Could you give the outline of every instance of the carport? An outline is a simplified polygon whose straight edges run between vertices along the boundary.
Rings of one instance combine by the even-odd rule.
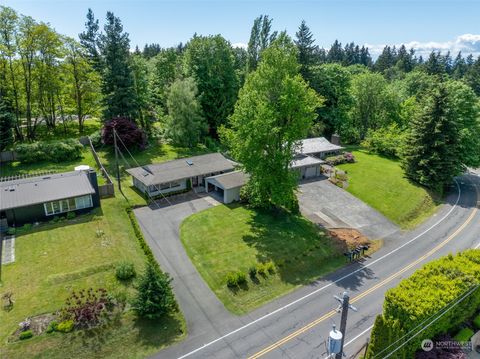
[[[247,180],[247,176],[244,172],[240,171],[235,171],[206,178],[206,192],[215,192],[223,199],[223,203],[227,204],[236,201],[240,201],[240,191],[241,187],[245,184]]]

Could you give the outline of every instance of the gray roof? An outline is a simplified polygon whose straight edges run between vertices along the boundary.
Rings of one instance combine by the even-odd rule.
[[[214,182],[217,186],[225,190],[241,187],[247,182],[249,176],[242,171],[236,171],[214,176],[208,177],[206,180],[210,182]]]
[[[0,182],[0,210],[4,210],[9,209],[28,206],[41,203],[91,194],[96,193],[89,180],[86,171],[73,171],[70,172],[33,177],[19,179]]]
[[[299,168],[317,165],[320,165],[324,163],[324,161],[314,157],[305,155],[299,155],[295,156],[290,166],[290,167],[294,169]]]
[[[330,143],[326,138],[322,137],[318,137],[312,138],[305,139],[301,141],[301,145],[300,154],[312,154],[326,152],[335,151],[343,149],[343,147]]]
[[[220,153],[209,154],[180,159],[128,169],[127,172],[146,185],[155,185],[179,180],[192,177],[199,176],[209,175],[217,172],[230,171],[234,170],[234,162],[227,159]]]

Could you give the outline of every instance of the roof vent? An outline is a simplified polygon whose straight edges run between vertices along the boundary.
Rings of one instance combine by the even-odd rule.
[[[9,185],[8,190],[11,192],[15,191],[15,187],[14,186],[10,186]]]
[[[191,165],[192,167],[193,163],[191,160],[187,159],[186,162],[190,167]]]
[[[44,179],[48,179],[52,178],[49,176],[45,176],[47,177],[42,177],[42,179],[46,180]]]

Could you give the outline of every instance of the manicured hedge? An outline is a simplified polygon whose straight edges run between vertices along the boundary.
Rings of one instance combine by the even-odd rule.
[[[83,146],[76,140],[72,139],[65,139],[67,140],[56,141],[28,143],[17,145],[15,149],[19,160],[24,163],[29,163],[47,161],[57,162],[78,159],[82,157]]]
[[[387,350],[383,351],[386,347],[402,337],[423,322],[430,323],[442,309],[455,302],[470,290],[480,283],[480,250],[469,250],[454,256],[450,255],[434,261],[417,271],[409,278],[404,280],[396,287],[386,292],[383,310],[383,314],[378,317],[372,330],[371,341],[366,358],[381,357],[398,346],[397,343]],[[480,288],[476,290],[457,305],[453,307],[439,319],[395,353],[394,358],[413,358],[416,350],[418,350],[423,339],[431,338],[458,327],[464,321],[472,316],[480,306]],[[406,336],[402,343],[410,336]]]
[[[142,232],[139,226],[132,209],[131,208],[127,208],[126,210],[132,225],[136,237],[140,244],[140,245],[146,256],[148,261],[150,261],[156,266],[158,270],[161,270],[157,262],[154,257],[153,253],[148,245],[145,240]]]

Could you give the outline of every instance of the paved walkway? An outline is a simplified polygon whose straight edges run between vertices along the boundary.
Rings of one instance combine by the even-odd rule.
[[[190,260],[179,238],[179,227],[184,219],[197,212],[220,204],[214,199],[206,194],[189,193],[185,195],[169,198],[171,205],[165,205],[164,200],[146,207],[135,209],[134,212],[147,241],[162,269],[170,274],[173,279],[172,285],[178,302],[187,322],[188,334],[191,339],[199,338],[206,332],[216,332],[223,329],[227,325],[238,325],[238,319],[228,312],[200,275]]]
[[[2,257],[1,260],[2,265],[13,263],[15,260],[15,237],[13,236],[6,236],[4,237],[2,245],[3,249],[2,253],[0,253]]]
[[[322,179],[302,183],[299,187],[299,193],[298,197],[301,211],[303,215],[315,223],[318,223],[328,228],[339,228],[344,227],[357,229],[367,236],[373,239],[379,238],[383,238],[399,230],[399,228],[377,211],[369,206],[346,191],[329,182],[324,176]]]

